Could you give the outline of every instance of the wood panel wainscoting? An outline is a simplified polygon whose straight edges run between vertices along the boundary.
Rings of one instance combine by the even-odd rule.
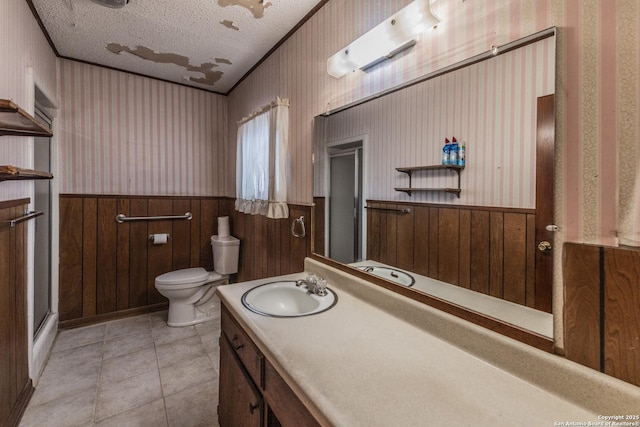
[[[289,205],[290,218],[275,220],[240,213],[234,210],[234,199],[217,197],[87,195],[64,194],[60,196],[60,288],[59,307],[61,327],[72,327],[136,313],[167,308],[168,301],[154,288],[154,278],[165,272],[181,268],[198,267],[213,271],[213,262],[210,236],[217,233],[217,216],[230,216],[231,235],[240,239],[239,273],[231,277],[231,281],[244,281],[302,271],[304,267],[304,258],[310,253],[311,237],[294,238],[290,231],[292,219],[302,216],[310,218],[310,206]],[[132,217],[147,216],[182,215],[190,211],[193,216],[191,220],[160,220],[117,223],[114,216],[121,214]],[[154,245],[147,237],[155,233],[167,233],[171,236],[166,244]]]
[[[34,391],[28,370],[27,281],[27,222],[21,222],[11,226],[7,221],[22,217],[29,203],[29,198],[0,202],[0,426],[17,426],[22,415]]]
[[[536,296],[535,273],[535,211],[531,209],[521,209],[448,205],[399,203],[369,200],[367,206],[385,209],[367,209],[367,258],[404,269],[445,282],[530,307],[535,307]],[[409,208],[409,214],[393,210]]]
[[[565,334],[564,347],[565,357],[576,362],[640,387],[640,249],[606,247],[565,242],[563,256],[564,288],[564,328]]]

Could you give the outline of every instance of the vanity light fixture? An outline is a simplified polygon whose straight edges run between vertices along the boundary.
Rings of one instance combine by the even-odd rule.
[[[432,14],[428,0],[416,0],[411,3],[336,53],[327,60],[327,73],[336,78],[340,78],[348,73],[357,69],[366,70],[378,64],[415,45],[420,35],[426,30],[435,26],[439,23],[439,19]]]

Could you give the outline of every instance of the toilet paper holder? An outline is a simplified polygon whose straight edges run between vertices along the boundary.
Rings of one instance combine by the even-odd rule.
[[[149,234],[148,236],[148,240],[154,244],[162,244],[166,243],[169,239],[170,238],[170,234],[166,233],[157,233],[155,234]]]

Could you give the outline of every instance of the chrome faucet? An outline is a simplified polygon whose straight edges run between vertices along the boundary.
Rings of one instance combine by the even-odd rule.
[[[306,279],[300,279],[295,282],[297,287],[305,286],[310,293],[320,296],[327,296],[326,285],[326,280],[322,279],[312,274],[309,274]]]

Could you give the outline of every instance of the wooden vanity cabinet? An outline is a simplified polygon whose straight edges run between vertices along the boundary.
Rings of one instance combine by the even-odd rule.
[[[220,389],[218,413],[219,425],[224,426],[232,426],[261,427],[263,417],[263,402],[261,394],[248,376],[236,354],[226,338],[220,337],[220,372],[219,385]]]
[[[321,426],[298,397],[259,350],[223,304],[221,317],[220,356],[220,370],[218,419],[221,427],[251,426],[286,427]]]

